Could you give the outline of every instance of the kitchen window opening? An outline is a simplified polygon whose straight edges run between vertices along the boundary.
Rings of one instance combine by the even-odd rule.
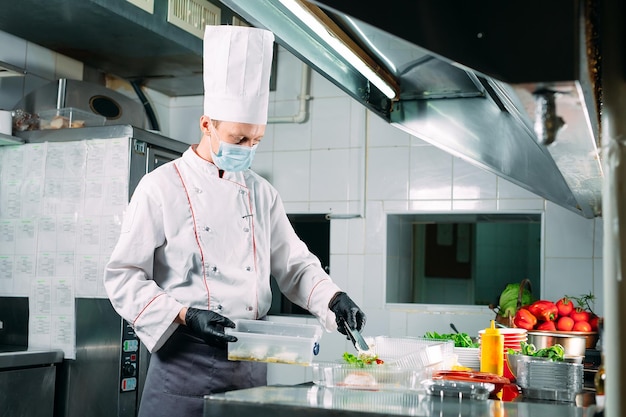
[[[391,214],[387,216],[386,279],[386,303],[462,305],[487,306],[491,304],[498,305],[499,295],[507,284],[529,279],[533,289],[540,289],[542,241],[542,215],[538,213],[510,213],[482,214],[467,213],[463,214]]]
[[[310,251],[318,257],[324,270],[330,274],[330,221],[325,214],[288,214],[288,217],[295,231],[302,241],[306,244]],[[281,293],[273,275],[270,280],[272,293],[272,305],[268,314],[273,315],[296,315],[313,316],[310,312],[293,303]]]

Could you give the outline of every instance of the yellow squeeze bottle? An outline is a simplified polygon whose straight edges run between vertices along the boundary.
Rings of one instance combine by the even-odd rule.
[[[490,328],[486,328],[484,332],[481,336],[480,357],[480,372],[486,372],[503,376],[504,356],[504,337],[495,326],[495,321],[491,319],[491,324]]]

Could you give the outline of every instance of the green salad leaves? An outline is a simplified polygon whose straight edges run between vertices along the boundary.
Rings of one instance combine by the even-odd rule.
[[[471,337],[466,333],[440,334],[436,332],[426,332],[424,337],[428,339],[447,340],[452,340],[455,347],[464,347],[475,348],[479,347],[479,343],[473,341]]]
[[[521,344],[521,351],[517,351],[513,349],[508,349],[508,354],[519,354],[536,357],[546,358],[553,361],[564,361],[564,348],[561,344],[556,344],[552,346],[540,349],[537,350],[534,344],[530,344],[522,341]]]
[[[362,368],[366,366],[375,365],[381,365],[385,362],[374,354],[365,353],[361,353],[357,356],[348,352],[344,352],[343,357],[344,361],[349,364],[358,367]]]

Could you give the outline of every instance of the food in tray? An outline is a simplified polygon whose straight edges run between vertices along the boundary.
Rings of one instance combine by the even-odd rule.
[[[369,389],[373,388],[377,386],[377,382],[374,376],[367,372],[362,372],[356,371],[347,375],[339,385],[354,388],[362,388]]]
[[[85,120],[72,120],[71,122],[69,117],[61,116],[56,116],[47,123],[43,121],[41,122],[40,127],[42,130],[49,129],[76,128],[85,127]]]
[[[474,383],[493,384],[493,392],[497,392],[501,390],[503,386],[510,383],[510,380],[506,377],[500,376],[496,374],[484,372],[477,372],[455,371],[445,370],[447,371],[438,371],[432,374],[432,380],[436,381],[440,380],[469,382]]]
[[[357,356],[348,352],[344,352],[343,358],[346,363],[354,365],[358,367],[362,367],[370,365],[380,365],[384,364],[384,360],[380,359],[377,354],[370,351],[365,352],[359,352]]]
[[[275,349],[270,349],[265,346],[255,346],[249,350],[244,347],[228,352],[228,359],[234,361],[252,361],[291,364],[298,364],[307,362],[302,360],[297,352],[282,351]]]

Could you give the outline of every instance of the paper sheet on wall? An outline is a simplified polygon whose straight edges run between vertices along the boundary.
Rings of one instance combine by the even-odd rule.
[[[50,278],[46,277],[34,279],[31,286],[31,291],[29,295],[29,347],[46,349],[53,348],[63,349],[65,359],[76,359],[75,338],[75,308],[74,287],[72,277],[64,278]]]
[[[51,142],[0,147],[0,296],[28,296],[30,309],[29,346],[63,348],[66,358],[75,357],[75,297],[107,298],[102,282],[103,271],[119,235],[123,212],[128,202],[129,184],[129,137],[114,139],[94,139],[66,142]]]

